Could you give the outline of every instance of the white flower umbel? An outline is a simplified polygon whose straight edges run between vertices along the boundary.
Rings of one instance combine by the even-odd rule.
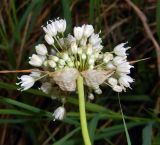
[[[32,77],[28,75],[23,75],[19,78],[17,78],[21,81],[20,82],[15,84],[20,85],[21,89],[20,87],[19,90],[24,91],[30,88],[34,85],[35,81],[36,80]]]
[[[46,46],[44,44],[40,44],[35,47],[36,51],[37,54],[40,55],[46,55],[48,52]]]
[[[29,64],[36,67],[40,67],[42,64],[44,60],[44,58],[38,55],[34,54],[30,57],[29,56],[30,62],[29,60]]]
[[[57,120],[63,120],[65,116],[66,112],[65,108],[62,106],[59,107],[55,110],[53,114],[54,120],[54,121]]]
[[[34,69],[28,71],[33,72],[29,75],[25,75],[18,79],[22,80],[17,84],[21,86],[21,90],[26,90],[30,88],[34,85],[35,81],[38,81],[42,84],[40,88],[43,92],[48,94],[51,96],[56,96],[57,99],[61,100],[63,104],[62,97],[66,96],[66,92],[78,92],[79,99],[79,105],[81,126],[85,144],[91,145],[87,128],[85,106],[85,100],[84,91],[97,94],[102,94],[101,85],[105,84],[111,87],[115,92],[119,92],[126,91],[126,88],[130,88],[130,84],[134,81],[128,74],[130,74],[130,70],[133,66],[127,61],[127,56],[126,52],[129,47],[125,47],[126,42],[115,47],[113,51],[109,52],[109,51],[104,52],[106,48],[102,51],[104,47],[102,44],[102,40],[98,34],[94,32],[94,29],[92,25],[85,24],[81,26],[74,27],[71,34],[64,33],[66,29],[66,20],[57,18],[59,19],[52,20],[48,21],[46,26],[42,26],[45,33],[44,39],[48,43],[47,48],[44,45],[40,44],[36,46],[36,51],[38,55],[34,54],[29,58],[29,64],[35,67],[40,67],[39,70],[40,74],[36,74]],[[60,105],[53,114],[55,120],[62,120],[64,117],[66,112],[64,107]],[[89,100],[94,98],[93,94],[89,94]],[[84,84],[86,86],[83,88]]]
[[[119,56],[126,56],[126,50],[127,50],[131,47],[123,47],[128,43],[122,43],[118,45],[114,48],[114,53]]]

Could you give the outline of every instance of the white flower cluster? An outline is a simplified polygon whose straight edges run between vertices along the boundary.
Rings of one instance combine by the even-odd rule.
[[[29,57],[29,64],[37,68],[29,75],[24,75],[20,77],[20,82],[16,84],[22,86],[19,90],[23,91],[28,89],[32,87],[36,81],[40,80],[42,84],[40,88],[43,92],[52,95],[58,91],[57,86],[64,91],[76,91],[76,80],[78,75],[82,75],[85,81],[85,85],[89,87],[88,92],[90,92],[88,96],[91,99],[95,99],[92,91],[97,94],[101,94],[102,92],[99,85],[106,84],[111,87],[114,91],[119,92],[126,91],[126,88],[131,88],[129,84],[133,82],[133,79],[129,76],[130,70],[133,66],[127,61],[127,56],[126,52],[129,47],[125,47],[126,43],[122,43],[115,47],[112,52],[107,52],[103,53],[101,50],[103,49],[102,40],[99,36],[100,33],[96,34],[92,25],[85,24],[80,27],[73,27],[73,35],[69,34],[67,35],[65,34],[66,26],[66,20],[57,18],[55,21],[50,20],[46,26],[42,26],[45,33],[44,38],[48,45],[49,49],[43,44],[38,44],[35,48],[36,53]],[[63,119],[65,112],[64,107],[59,107],[54,113],[54,117],[59,120]]]

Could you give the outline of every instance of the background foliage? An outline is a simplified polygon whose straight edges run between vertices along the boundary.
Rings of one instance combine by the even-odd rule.
[[[159,59],[160,48],[158,43],[160,39],[160,0],[99,0],[31,0],[0,0],[0,70],[4,70],[27,69],[31,67],[28,64],[28,57],[34,50],[34,46],[43,40],[44,35],[41,26],[45,24],[47,20],[59,17],[65,18],[69,25],[67,32],[71,31],[72,26],[88,23],[93,24],[97,32],[101,29],[101,36],[104,40],[104,45],[106,50],[112,50],[115,45],[119,43],[128,41],[131,46],[129,60],[135,60],[150,57],[149,60],[140,62],[135,64],[135,68],[132,72],[132,77],[136,79],[131,89],[124,93],[120,94],[121,101],[131,140],[133,145],[160,145],[160,120],[159,116],[160,110],[160,85],[158,68],[157,59]],[[77,96],[69,95],[66,103],[67,113],[67,118],[62,122],[52,122],[52,113],[54,109],[60,105],[57,101],[37,90],[33,89],[23,92],[18,92],[15,84],[16,78],[19,74],[10,74],[1,74],[0,81],[0,145],[79,145],[83,144],[79,122],[79,118]],[[87,101],[86,107],[91,140],[96,145],[126,145],[126,141],[122,119],[118,103],[117,94],[110,91],[110,89],[103,87],[103,95],[97,96],[93,102]]]

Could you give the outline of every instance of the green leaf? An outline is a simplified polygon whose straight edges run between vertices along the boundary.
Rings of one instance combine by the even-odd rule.
[[[156,27],[157,25],[156,29],[157,27],[157,32],[159,40],[160,40],[160,0],[157,0],[157,4],[156,13],[156,23],[157,24]]]
[[[71,32],[72,24],[72,20],[70,8],[70,0],[61,0],[63,9],[63,13],[64,17],[65,18],[67,22],[67,26],[66,33],[70,33]]]
[[[94,21],[94,13],[95,9],[94,11],[95,0],[90,0],[89,3],[89,21],[92,25]]]
[[[91,121],[90,120],[89,127],[89,134],[91,141],[92,144],[94,144],[95,133],[96,129],[99,119],[99,114],[95,114],[95,115]]]
[[[0,109],[0,114],[4,114],[17,115],[15,116],[19,115],[26,116],[32,115],[32,114],[25,112],[14,109]]]
[[[61,144],[65,143],[65,141],[66,141],[71,137],[77,132],[80,130],[80,127],[79,127],[75,129],[62,138],[58,141],[53,144],[54,145],[63,145]]]
[[[105,128],[100,130],[100,132],[95,135],[95,140],[99,140],[105,138],[114,136],[119,133],[121,133],[125,131],[124,126],[123,124],[119,125],[115,125],[111,127]],[[133,127],[145,124],[145,122],[129,122],[128,124],[127,122],[127,127],[128,129]]]
[[[150,122],[150,123],[145,126],[142,133],[143,145],[151,145],[152,143],[152,124],[154,124]]]
[[[120,99],[124,101],[150,101],[151,100],[149,96],[147,95],[134,95],[126,96],[122,95],[121,97],[120,95]],[[114,96],[107,97],[110,99],[114,100],[118,99]]]

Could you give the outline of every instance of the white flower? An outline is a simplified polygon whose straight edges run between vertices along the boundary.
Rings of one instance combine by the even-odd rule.
[[[44,44],[40,44],[35,47],[36,51],[37,54],[42,55],[46,55],[48,52],[46,46]]]
[[[118,45],[114,48],[114,53],[119,56],[126,56],[126,49],[127,51],[130,47],[125,48],[124,45],[127,43],[122,43]]]
[[[103,61],[104,63],[108,63],[109,61],[113,59],[113,55],[110,53],[105,53],[104,56]]]
[[[115,67],[112,62],[108,62],[106,65],[106,68],[109,69],[113,70],[116,69],[116,65]]]
[[[34,70],[33,70],[29,76],[30,76],[36,79],[40,77],[41,76],[41,72],[37,69],[36,69]]]
[[[45,93],[47,94],[51,91],[52,87],[51,83],[47,82],[41,84],[43,85],[40,87],[40,91],[41,90]]]
[[[59,19],[61,20],[57,20],[54,22],[58,32],[63,33],[66,29],[66,20],[64,19]]]
[[[80,55],[82,55],[83,50],[81,49],[83,48],[78,48],[78,52],[76,52]]]
[[[84,46],[85,46],[87,42],[87,38],[86,37],[82,37],[81,41],[80,42],[81,45]]]
[[[29,56],[30,61],[29,62],[30,65],[37,67],[41,66],[44,60],[44,57],[43,57],[33,54],[30,58]]]
[[[62,56],[63,60],[65,61],[69,60],[69,56],[68,53],[63,53]]]
[[[116,56],[117,57],[114,57],[113,62],[117,67],[118,65],[123,63],[126,62],[126,57]]]
[[[71,61],[67,62],[67,63],[69,67],[73,67],[74,65],[75,64]]]
[[[60,38],[59,41],[60,45],[63,46],[65,45],[65,39],[64,38]]]
[[[94,58],[89,58],[88,63],[89,65],[93,65],[95,61]]]
[[[113,86],[117,85],[118,82],[116,78],[111,77],[108,79],[108,83]]]
[[[122,75],[119,79],[119,84],[125,87],[130,88],[130,83],[134,82],[134,81],[130,76],[126,75]]]
[[[46,27],[42,26],[44,31],[46,32],[44,33],[51,35],[52,36],[56,36],[57,34],[57,32],[54,22],[50,23],[52,24],[47,24],[47,26]]]
[[[113,88],[114,91],[118,92],[122,92],[123,88],[122,87],[118,85],[114,85]]]
[[[125,74],[129,74],[130,72],[130,68],[132,68],[134,67],[130,65],[129,62],[125,62],[121,64],[120,63],[117,67],[117,70],[116,70],[118,74],[125,73]]]
[[[97,51],[101,51],[103,48],[104,47],[100,44],[95,44],[97,45],[93,45],[93,50],[97,52]]]
[[[60,61],[58,60],[60,59],[56,56],[52,56],[49,58],[56,62]]]
[[[89,39],[89,42],[93,45],[98,45],[103,41],[101,40],[103,39],[99,38],[99,34],[97,34],[93,33]]]
[[[102,94],[102,90],[99,88],[95,89],[94,88],[94,92],[99,95]]]
[[[70,43],[77,41],[76,40],[76,38],[69,34],[68,33],[67,39],[69,42]]]
[[[28,89],[32,87],[33,86],[35,82],[34,78],[28,75],[23,75],[19,78],[17,79],[22,80],[18,83],[15,84],[22,86],[21,87],[19,90],[23,91]]]
[[[50,45],[53,45],[54,44],[54,40],[51,35],[47,34],[46,34],[44,38],[46,42]]]
[[[65,61],[62,59],[61,59],[57,62],[62,66],[66,65],[65,64]]]
[[[85,60],[86,58],[86,54],[84,53],[83,52],[81,56],[82,60]]]
[[[71,50],[73,54],[76,54],[78,52],[78,48],[76,42],[72,42],[71,45]]]
[[[73,30],[75,38],[78,40],[80,40],[82,38],[84,29],[83,27],[74,27],[74,30]]]
[[[94,95],[91,93],[89,93],[88,97],[91,101],[92,100],[94,99]]]
[[[87,37],[91,36],[94,31],[94,29],[92,25],[84,25],[84,31],[83,35],[86,37]]]
[[[55,68],[56,67],[56,63],[52,60],[48,60],[48,64],[49,64],[51,68]]]
[[[52,121],[59,120],[63,120],[65,116],[66,112],[65,108],[62,106],[59,107],[55,110],[53,114],[54,118],[54,120]]]
[[[92,55],[93,51],[92,46],[93,45],[89,44],[88,43],[87,52],[86,51],[87,55]]]

